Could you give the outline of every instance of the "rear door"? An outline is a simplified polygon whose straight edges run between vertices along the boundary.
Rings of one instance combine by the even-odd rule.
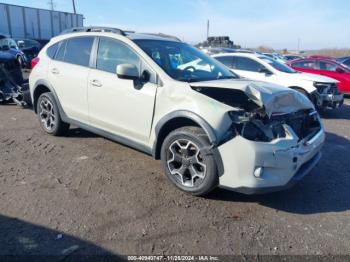
[[[148,143],[153,117],[155,99],[157,88],[156,79],[156,75],[152,70],[137,54],[134,50],[125,44],[115,39],[105,37],[101,37],[98,44],[95,64],[95,68],[91,70],[88,81],[88,92],[89,114],[91,123],[96,127],[112,133],[137,142],[144,145]],[[121,64],[134,64],[138,69],[140,75],[147,71],[150,76],[150,81],[140,84],[133,80],[123,79],[118,78],[116,71],[116,67]]]
[[[94,37],[76,37],[65,40],[60,43],[54,59],[49,66],[48,77],[51,84],[52,85],[67,116],[73,119],[84,123],[88,123],[87,85],[87,81],[90,70],[89,66],[90,62],[90,57],[92,46],[94,41]]]

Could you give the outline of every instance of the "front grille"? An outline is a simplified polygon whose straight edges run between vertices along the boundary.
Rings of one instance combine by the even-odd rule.
[[[299,138],[300,140],[306,138],[314,136],[321,128],[320,122],[316,111],[307,110],[303,110],[294,113],[282,116],[279,116],[279,118],[284,118],[279,120],[290,126]]]

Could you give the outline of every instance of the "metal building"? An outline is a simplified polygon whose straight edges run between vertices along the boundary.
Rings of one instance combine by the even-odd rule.
[[[15,38],[29,38],[39,40],[48,40],[52,37],[57,35],[64,30],[72,27],[83,26],[83,15],[64,12],[41,9],[0,3],[0,33]]]

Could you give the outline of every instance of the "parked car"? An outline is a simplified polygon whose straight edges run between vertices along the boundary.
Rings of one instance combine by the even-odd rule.
[[[18,47],[25,55],[28,61],[29,62],[38,55],[39,51],[41,50],[42,46],[38,41],[32,39],[28,39],[16,38],[14,39],[16,42]]]
[[[300,59],[304,58],[304,56],[298,55],[293,55],[289,54],[287,55],[283,55],[284,59],[284,60],[288,61],[297,60],[295,59]]]
[[[236,52],[236,50],[231,48],[215,47],[208,47],[200,49],[205,53],[211,55],[213,54],[226,53]]]
[[[350,69],[334,60],[329,59],[317,58],[306,58],[304,59],[295,60],[290,62],[289,65],[295,69],[301,72],[305,72],[310,73],[327,76],[335,79],[339,81],[337,85],[340,91],[346,94],[350,94]]]
[[[263,81],[279,85],[296,90],[306,95],[315,105],[318,109],[336,108],[342,105],[344,100],[343,95],[338,90],[336,85],[337,81],[327,77],[304,73],[300,73],[286,65],[264,55],[244,54],[237,53],[233,54],[224,54],[214,55],[213,57],[227,66],[240,76],[257,81]]]
[[[72,124],[138,149],[161,161],[167,177],[177,188],[195,195],[203,195],[218,186],[249,194],[279,190],[289,187],[310,172],[322,156],[320,151],[325,139],[325,132],[319,116],[312,103],[299,92],[274,85],[240,79],[225,66],[190,45],[169,37],[144,34],[126,33],[118,29],[96,29],[91,27],[80,33],[69,33],[54,38],[40,52],[30,77],[30,89],[40,126],[47,133],[53,135],[64,135]],[[182,69],[180,65],[189,64],[198,59],[200,64],[208,65],[209,70],[198,69],[195,64]]]
[[[14,40],[10,38],[5,35],[0,35],[0,50],[4,52],[7,52],[12,55],[15,56],[22,68],[28,65],[28,63],[27,59],[25,55],[19,48]]]
[[[13,101],[22,106],[30,105],[31,103],[28,83],[24,83],[21,68],[16,58],[10,54],[5,52],[0,51],[0,104],[8,103]]]
[[[336,59],[337,62],[343,65],[344,65],[350,69],[350,57],[348,56],[346,57],[341,57]]]
[[[282,64],[286,62],[284,59],[279,56],[275,54],[269,53],[262,53],[262,55],[264,55],[279,62],[279,63],[283,63]]]

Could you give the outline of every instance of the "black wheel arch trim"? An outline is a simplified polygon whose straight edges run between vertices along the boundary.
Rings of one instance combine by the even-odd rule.
[[[217,147],[218,143],[216,134],[215,134],[214,130],[206,120],[197,114],[193,112],[186,110],[178,110],[167,114],[160,119],[155,127],[156,139],[153,146],[152,150],[152,154],[155,159],[156,157],[157,151],[159,140],[158,142],[158,137],[160,132],[165,125],[170,121],[176,118],[186,118],[196,123],[205,131],[208,137],[212,147],[206,148],[207,153],[212,153],[216,162],[219,176],[220,176],[224,173],[224,169],[222,159],[219,151]]]
[[[55,101],[59,109],[59,111],[61,118],[64,122],[68,122],[69,119],[63,109],[60,102],[58,97],[54,89],[48,81],[44,80],[38,80],[35,85],[34,89],[33,90],[33,95],[32,99],[33,103],[33,109],[36,114],[37,112],[37,107],[36,109],[37,102],[38,101],[34,99],[35,90],[39,87],[37,86],[44,86],[48,89],[50,90],[50,91],[53,95],[55,99]]]

